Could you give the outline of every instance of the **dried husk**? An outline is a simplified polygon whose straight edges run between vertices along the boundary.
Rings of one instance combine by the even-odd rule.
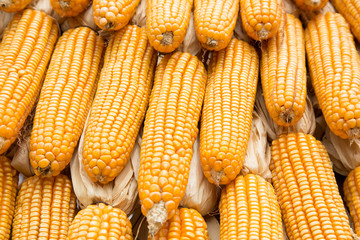
[[[300,13],[300,17],[302,21],[306,26],[308,22],[319,14],[325,14],[328,12],[337,12],[335,8],[331,3],[332,2],[328,1],[325,6],[321,9],[317,11],[307,11],[301,10]]]
[[[294,2],[294,0],[283,0],[284,6],[284,8],[287,14],[288,13],[293,15],[298,18],[299,18],[300,14],[300,9],[298,8]]]
[[[34,172],[32,167],[30,163],[29,154],[29,149],[30,135],[29,135],[24,138],[24,140],[14,147],[15,150],[14,155],[12,159],[11,165],[19,172],[23,174],[24,176],[29,177],[33,176]]]
[[[193,12],[191,12],[189,24],[185,37],[178,49],[179,50],[183,52],[187,52],[195,56],[199,56],[201,49],[202,48],[200,43],[197,38],[196,33],[195,27],[194,20]]]
[[[203,216],[213,211],[217,207],[218,201],[220,194],[220,189],[215,185],[210,183],[204,175],[201,166],[199,149],[200,145],[199,136],[193,145],[193,154],[191,162],[188,182],[185,193],[180,203],[180,206],[191,208],[195,209]]]
[[[207,228],[209,236],[209,240],[220,240],[220,224],[218,220],[217,220],[215,216],[209,216],[205,218],[206,224],[207,224]]]
[[[241,172],[242,175],[251,174],[249,173],[259,175],[265,179],[270,182],[272,177],[271,172],[269,168],[271,157],[271,153],[269,144],[267,140],[267,134],[265,126],[258,114],[254,110],[253,115],[253,119],[252,124],[249,141],[248,142],[248,146],[243,166]]]
[[[145,27],[146,25],[146,14],[147,0],[141,0],[133,16],[129,22],[131,24],[136,25],[141,27]]]
[[[234,32],[233,38],[239,39],[249,43],[254,41],[246,34],[246,33],[242,25],[241,14],[239,14],[235,27]]]
[[[100,29],[95,23],[93,17],[93,12],[92,3],[87,9],[78,15],[74,17],[72,17],[66,18],[66,19],[61,25],[61,30],[64,32],[72,28],[78,27],[81,26],[85,26],[90,28],[94,30],[95,31],[99,31]]]
[[[8,13],[0,10],[0,40],[2,39],[3,33],[8,24],[12,19],[15,14],[16,13]]]
[[[33,0],[28,6],[28,8],[31,8],[37,10],[42,11],[56,20],[58,24],[62,24],[65,19],[66,18],[61,17],[53,8],[50,2],[50,0]]]

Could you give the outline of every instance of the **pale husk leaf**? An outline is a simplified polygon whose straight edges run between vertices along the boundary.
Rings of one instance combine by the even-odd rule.
[[[33,0],[28,6],[28,8],[30,8],[41,11],[45,12],[48,15],[56,20],[58,24],[62,24],[65,19],[66,18],[61,17],[53,8],[50,2],[50,0]]]
[[[334,171],[342,175],[347,176],[350,172],[352,170],[359,166],[360,166],[360,139],[351,140],[353,139],[343,139],[337,136],[326,126],[325,134],[322,141],[328,153],[333,164]]]
[[[283,0],[285,12],[293,15],[298,18],[299,18],[300,14],[300,10],[299,9],[294,2],[294,0]]]
[[[90,4],[89,8],[88,8],[77,16],[73,17],[66,18],[66,20],[61,24],[61,28],[63,32],[64,32],[72,28],[83,26],[88,27],[94,30],[94,31],[98,31],[101,29],[95,24],[93,16],[93,11],[92,4]]]
[[[209,240],[220,240],[220,224],[216,217],[212,216],[209,216],[205,218],[206,224],[207,224],[207,228],[209,236]]]
[[[2,36],[5,29],[12,19],[14,15],[14,13],[8,13],[0,10],[0,41],[2,38]]]
[[[252,40],[246,33],[242,25],[241,14],[239,14],[235,27],[234,32],[233,38],[234,38],[248,42],[252,42]]]
[[[193,146],[193,154],[191,162],[188,182],[185,193],[180,203],[180,206],[196,209],[201,215],[205,215],[213,211],[217,206],[218,200],[220,193],[220,189],[215,185],[210,183],[204,175],[202,171],[202,168],[200,160],[199,147],[200,145],[198,136]]]
[[[16,147],[16,149],[13,157],[11,163],[12,167],[13,167],[19,172],[23,174],[24,176],[29,177],[34,175],[34,172],[32,167],[30,163],[29,154],[29,149],[30,135],[24,138],[24,140],[19,143]]]
[[[141,27],[146,27],[146,16],[147,0],[141,0],[134,14],[129,23],[135,25],[137,25]]]
[[[201,49],[201,45],[197,38],[195,28],[193,12],[191,12],[189,24],[185,37],[178,49],[179,50],[183,52],[187,52],[195,56],[196,56],[200,53]]]
[[[272,177],[271,172],[269,168],[271,157],[271,153],[269,144],[267,140],[267,134],[265,126],[258,114],[254,110],[253,115],[253,119],[252,124],[249,141],[248,142],[248,146],[243,166],[241,172],[242,175],[250,174],[250,173],[254,174],[259,175],[265,179],[270,182]]]

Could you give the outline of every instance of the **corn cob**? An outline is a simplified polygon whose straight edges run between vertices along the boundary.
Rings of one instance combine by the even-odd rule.
[[[156,59],[156,55],[154,50],[147,41],[146,33],[145,29],[133,25],[129,25],[116,33],[111,40],[107,48],[104,65],[100,78],[97,91],[86,130],[84,147],[83,160],[86,172],[94,182],[106,183],[112,181],[126,165],[131,153],[140,127],[143,121],[150,96],[153,76]]]
[[[273,141],[271,149],[272,157],[270,168],[272,172],[273,182],[281,208],[285,226],[290,240],[295,239],[331,240],[332,239],[352,239],[349,223],[341,197],[339,193],[329,157],[322,143],[316,140],[313,136],[302,133],[291,133],[287,135],[281,135],[279,139]]]
[[[197,126],[200,115],[206,80],[206,72],[202,63],[195,57],[188,53],[177,52],[172,55],[166,55],[159,64],[156,71],[154,86],[151,94],[149,108],[146,115],[143,137],[141,147],[141,159],[138,184],[139,194],[141,202],[142,213],[146,216],[149,224],[149,232],[153,236],[165,222],[173,217],[183,195],[188,181],[190,164],[193,152],[192,147],[197,136],[198,130]]]
[[[54,21],[43,12],[27,9],[21,14],[16,14],[11,22],[6,29],[4,35],[2,42],[0,44],[0,154],[5,152],[16,139],[18,133],[34,104],[40,90],[42,82],[44,78],[46,68],[50,59],[58,34],[58,29]]]
[[[98,77],[98,71],[104,45],[104,41],[92,29],[85,27],[67,30],[60,38],[55,48],[45,79],[36,110],[33,128],[30,140],[30,160],[36,174],[46,176],[56,176],[63,170],[70,161],[78,140],[82,132],[83,127],[94,96]]]
[[[234,180],[241,170],[246,151],[252,123],[252,116],[257,86],[259,63],[258,56],[254,48],[247,43],[236,39],[232,39],[228,47],[218,52],[213,53],[209,66],[209,76],[207,84],[201,122],[200,139],[200,154],[201,162],[204,174],[210,182],[218,184],[227,184]]]
[[[343,187],[345,197],[344,198],[349,210],[352,221],[355,227],[355,232],[359,237],[360,235],[360,208],[359,204],[360,200],[360,167],[355,168],[352,172],[350,172],[345,181]]]
[[[181,43],[184,39],[189,23],[190,19],[191,9],[193,4],[193,0],[147,0],[146,23],[147,35],[150,43],[156,50],[161,52],[168,53],[174,51]]]
[[[9,159],[4,156],[0,156],[0,200],[1,204],[0,209],[0,220],[1,218],[0,227],[0,239],[4,240],[8,240],[10,236],[11,226],[13,219],[15,207],[15,200],[17,191],[18,179],[18,175],[15,169],[12,168],[10,164],[11,163],[10,159]]]
[[[207,0],[195,0],[194,3],[195,7],[194,12],[194,18],[195,24],[196,34],[203,47],[209,50],[214,50],[218,51],[226,47],[229,43],[232,37],[239,11],[239,0],[215,0],[211,1]]]
[[[280,208],[276,198],[275,192],[272,185],[259,176],[251,174],[248,174],[244,177],[240,175],[232,182],[225,187],[222,191],[219,207],[220,215],[220,240],[241,239],[257,239],[278,240],[283,238],[283,232],[281,214]]]
[[[261,72],[261,81],[267,110],[274,121],[281,126],[293,126],[302,116],[305,110],[306,100],[306,80],[305,49],[304,32],[300,20],[290,14],[286,14],[286,23],[284,28],[284,32],[278,32],[275,37],[268,40],[262,47]]]
[[[360,2],[357,0],[331,0],[332,3],[338,12],[342,14],[342,15],[346,20],[349,24],[351,28],[351,30],[357,40],[360,41]]]
[[[209,238],[207,230],[207,225],[200,213],[193,209],[185,208],[181,208],[176,210],[174,217],[166,222],[161,228],[157,234],[153,237],[149,236],[149,240],[179,239],[198,240],[208,240]]]
[[[55,11],[62,17],[71,17],[79,15],[82,12],[89,6],[90,2],[90,0],[50,0],[52,6]]]
[[[135,12],[136,8],[141,0],[123,0],[119,1],[111,0],[93,0],[93,14],[94,20],[97,26],[104,30],[113,31],[118,30],[126,26]]]
[[[304,9],[302,10],[313,11],[319,10],[321,9],[327,4],[328,0],[293,0],[299,8]]]
[[[275,36],[280,29],[284,22],[284,12],[282,0],[240,0],[240,10],[243,26],[246,32],[249,36],[255,40],[265,40]]]
[[[75,215],[76,203],[76,198],[73,192],[71,182],[65,175],[59,175],[55,177],[43,178],[35,176],[26,179],[22,184],[16,200],[15,213],[13,224],[12,237],[13,240],[28,240],[32,239],[45,240],[53,240],[57,239],[61,240],[65,240],[67,237],[69,227]]]
[[[344,139],[349,138],[355,138],[360,136],[360,59],[356,49],[355,44],[348,25],[340,14],[328,12],[326,15],[319,14],[317,17],[309,22],[305,34],[306,48],[312,83],[321,109],[322,110],[326,121],[331,130],[338,136]]]
[[[11,12],[18,12],[24,9],[31,1],[32,0],[0,0],[0,10],[10,13]]]
[[[98,205],[90,205],[86,208],[82,210],[75,216],[74,220],[71,225],[69,231],[68,240],[87,239],[111,239],[132,240],[132,228],[131,223],[124,212],[118,208],[114,208],[110,206],[103,203],[99,203]]]

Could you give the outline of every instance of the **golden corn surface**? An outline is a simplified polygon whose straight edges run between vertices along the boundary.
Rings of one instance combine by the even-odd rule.
[[[16,170],[11,167],[11,160],[4,156],[0,156],[0,215],[0,240],[8,240],[10,237],[11,227],[15,210],[15,201],[17,192],[18,180],[18,174]]]
[[[247,174],[245,177],[240,175],[234,181],[227,185],[222,191],[219,207],[220,215],[220,240],[239,239],[244,240],[257,239],[278,240],[283,239],[283,233],[281,213],[279,205],[272,185],[260,176],[251,174]]]
[[[53,54],[38,101],[30,141],[30,161],[36,175],[51,176],[56,176],[64,169],[69,162],[82,132],[95,92],[98,78],[98,72],[104,46],[104,40],[88,27],[79,27],[67,31],[60,37]]]
[[[205,95],[201,121],[200,136],[200,155],[202,167],[204,174],[210,182],[218,184],[227,184],[234,180],[241,170],[247,148],[247,143],[249,139],[252,121],[252,114],[254,105],[257,86],[259,66],[259,59],[255,49],[247,43],[236,39],[232,39],[228,47],[218,52],[214,52],[211,58],[208,70],[208,78]]]
[[[185,37],[186,32],[189,24],[192,5],[193,5],[193,0],[147,0],[146,25],[147,35],[150,43],[157,51],[167,53],[174,51],[181,44]]]
[[[306,84],[307,79],[306,75],[305,50],[304,32],[300,20],[290,14],[286,14],[286,21],[283,32],[278,32],[275,36],[262,45],[261,71],[261,81],[266,107],[272,118],[279,126],[291,126],[301,119],[305,110],[307,89]]]
[[[304,9],[302,10],[313,11],[319,10],[321,9],[327,4],[328,0],[293,0],[299,8]]]
[[[329,156],[321,142],[315,139],[313,136],[302,133],[290,133],[287,135],[281,135],[278,139],[273,141],[271,148],[272,156],[270,167],[274,187],[276,191],[278,200],[280,204],[283,218],[289,240],[301,239],[322,240],[338,240],[353,239],[350,230],[348,219],[341,196],[340,196]]]
[[[344,139],[355,138],[360,137],[360,58],[356,49],[353,37],[350,31],[349,26],[341,15],[336,13],[328,12],[326,15],[320,14],[314,19],[309,22],[305,32],[306,50],[308,58],[308,63],[313,87],[328,126],[336,135]]]
[[[4,11],[5,12],[18,12],[24,9],[31,1],[32,0],[0,0],[0,10]]]
[[[0,45],[0,154],[5,152],[16,139],[20,129],[31,110],[39,93],[45,76],[45,72],[56,41],[58,36],[58,28],[53,19],[48,16],[43,12],[28,9],[20,13],[16,14],[11,22],[7,27]]]
[[[144,130],[141,147],[141,159],[138,184],[139,195],[141,203],[142,212],[147,218],[149,225],[149,231],[151,235],[155,234],[161,226],[167,220],[173,217],[184,194],[188,181],[191,160],[193,152],[192,147],[198,133],[198,124],[204,95],[206,79],[206,72],[204,66],[197,58],[188,53],[176,52],[174,54],[165,55],[157,67],[155,76],[155,80],[145,121]]]
[[[123,211],[117,208],[112,207],[103,203],[96,205],[90,205],[86,208],[78,212],[71,224],[69,231],[68,240],[80,240],[84,239],[89,240],[113,240],[117,239],[126,240],[131,240],[133,239],[131,222]]]
[[[129,25],[116,33],[111,39],[106,50],[103,69],[102,69],[97,91],[90,113],[85,135],[83,158],[83,162],[87,173],[94,182],[99,182],[103,184],[110,182],[118,175],[125,166],[130,157],[139,130],[144,118],[150,96],[156,61],[156,53],[147,40],[145,29],[133,25]]]
[[[347,206],[348,206],[352,222],[354,225],[355,229],[355,233],[359,236],[360,236],[360,186],[360,167],[356,168],[350,172],[345,181],[343,186],[344,194],[344,199]]]
[[[198,39],[204,48],[210,50],[214,50],[218,51],[226,47],[229,43],[232,37],[236,22],[239,12],[239,4],[240,0],[194,0],[194,18],[196,33]]]
[[[42,178],[38,176],[34,176],[26,179],[22,184],[16,200],[15,213],[12,229],[12,240],[66,240],[67,238],[69,227],[75,215],[76,205],[76,198],[72,188],[71,182],[67,176],[63,175],[59,175],[55,177]]]
[[[62,17],[71,17],[79,15],[82,12],[88,7],[91,2],[89,1],[91,0],[50,0],[51,4],[51,5],[56,12]]]

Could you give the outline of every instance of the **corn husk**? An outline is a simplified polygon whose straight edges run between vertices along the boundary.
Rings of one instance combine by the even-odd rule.
[[[209,216],[205,218],[206,224],[207,224],[207,228],[209,236],[209,240],[220,240],[220,224],[218,220],[217,220],[215,216]]]
[[[265,179],[270,182],[272,177],[271,172],[269,168],[271,157],[271,153],[269,144],[267,140],[267,134],[265,126],[258,114],[254,110],[253,115],[253,119],[252,124],[249,141],[248,142],[248,146],[243,166],[241,172],[242,175],[250,174],[250,173],[254,174],[259,175]]]
[[[307,97],[306,102],[306,106],[305,111],[302,118],[293,126],[289,127],[283,127],[278,125],[273,121],[268,112],[266,108],[265,101],[262,93],[261,86],[259,86],[256,96],[255,106],[255,110],[259,116],[262,120],[265,126],[269,140],[272,141],[278,138],[282,134],[290,132],[302,132],[306,134],[310,134],[312,135],[315,131],[316,124],[315,117],[311,101],[309,97]]]
[[[88,9],[87,9],[78,15],[74,17],[65,18],[67,19],[61,24],[61,28],[62,32],[64,32],[72,28],[78,27],[81,26],[85,26],[90,28],[94,30],[95,31],[99,31],[100,29],[95,23],[93,17],[93,11],[92,4],[91,4]]]
[[[62,24],[65,19],[66,18],[61,17],[53,8],[50,2],[50,0],[33,0],[28,6],[28,8],[31,8],[37,10],[42,11],[56,20],[58,24]]]
[[[193,154],[191,162],[188,182],[185,193],[180,203],[180,205],[188,208],[192,208],[198,211],[203,216],[211,212],[216,208],[218,203],[218,199],[220,195],[220,189],[215,185],[210,183],[204,175],[202,169],[200,159],[199,146],[200,148],[199,136],[195,142],[193,146]]]
[[[146,25],[146,16],[147,0],[141,0],[133,16],[129,22],[131,24],[137,25],[141,27],[145,27]]]
[[[140,161],[140,150],[142,131],[139,132],[130,158],[125,167],[117,177],[110,183],[103,185],[98,183],[94,183],[89,177],[86,172],[83,163],[83,151],[85,134],[85,130],[84,130],[80,139],[78,147],[74,153],[70,163],[71,173],[74,191],[79,203],[81,209],[85,208],[89,205],[99,202],[104,202],[114,207],[122,209],[126,214],[130,214],[138,202],[138,193],[136,176],[138,172]]]
[[[287,14],[288,13],[293,15],[298,18],[299,18],[300,14],[300,9],[298,8],[294,2],[294,0],[283,0],[284,6],[284,8]]]
[[[319,14],[325,14],[328,12],[337,12],[335,8],[331,3],[330,0],[329,0],[325,6],[321,9],[317,11],[307,11],[301,10],[300,15],[300,17],[302,21],[306,26],[308,22]]]
[[[243,27],[242,24],[241,14],[239,14],[235,27],[234,32],[233,38],[239,39],[249,43],[254,41],[248,36]]]
[[[193,12],[191,12],[189,24],[185,37],[178,50],[183,51],[181,52],[186,52],[190,53],[195,56],[199,56],[201,49],[202,48],[200,43],[197,38],[195,28]]]
[[[0,10],[0,41],[2,38],[2,36],[5,29],[8,24],[12,19],[14,15],[14,13],[8,13]]]

